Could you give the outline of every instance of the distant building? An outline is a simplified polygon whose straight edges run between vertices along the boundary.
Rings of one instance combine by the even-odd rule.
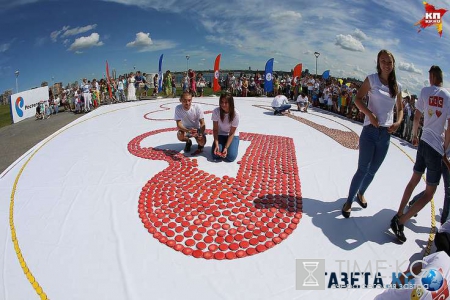
[[[58,82],[53,85],[53,94],[56,95],[60,95],[62,93],[63,87],[62,82]]]
[[[10,104],[8,103],[9,99],[9,96],[11,96],[13,92],[12,90],[8,90],[6,91],[1,95],[0,96],[0,103],[4,105]]]

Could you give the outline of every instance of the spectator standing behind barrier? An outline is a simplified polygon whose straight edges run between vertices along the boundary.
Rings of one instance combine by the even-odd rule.
[[[140,100],[142,96],[143,93],[145,93],[145,80],[143,76],[142,76],[140,71],[137,71],[135,77],[135,86],[138,96],[138,100]]]
[[[59,106],[61,101],[60,100],[59,95],[56,95],[55,99],[53,101],[53,106],[52,108],[53,114],[57,114],[59,111]]]
[[[446,89],[442,87],[443,77],[441,69],[437,66],[432,66],[429,71],[429,81],[431,86],[422,88],[417,104],[412,132],[412,144],[418,147],[416,159],[413,170],[413,174],[404,191],[402,199],[397,214],[391,219],[391,228],[399,241],[403,243],[406,239],[404,232],[404,225],[408,220],[422,209],[432,198],[440,181],[442,169],[442,158],[449,146],[450,142],[450,125],[444,130],[446,124],[450,119],[450,94]],[[410,208],[405,214],[403,212],[411,196],[413,191],[421,179],[421,175],[427,170],[426,177],[426,186],[425,193]],[[423,113],[424,117],[424,123],[423,132],[419,142],[417,134],[418,124]],[[445,131],[445,140],[443,137]]]
[[[157,96],[159,91],[159,84],[158,80],[159,82],[158,74],[155,74],[154,78],[153,76],[153,81],[154,87],[153,96]]]
[[[242,97],[247,97],[249,85],[248,79],[247,79],[246,75],[244,75],[242,81]]]
[[[231,163],[237,158],[239,143],[239,132],[238,128],[240,119],[240,114],[235,108],[234,103],[234,99],[232,95],[227,93],[228,94],[222,94],[219,99],[219,107],[214,109],[212,115],[214,140],[211,151],[213,159],[219,159],[223,158]]]
[[[86,78],[84,78],[83,81],[83,83],[81,87],[82,95],[84,99],[84,112],[88,112],[90,111],[91,95],[90,91],[91,87]]]
[[[184,72],[184,75],[182,79],[182,86],[183,92],[189,91],[189,78],[187,72]]]
[[[197,96],[196,85],[196,77],[195,72],[191,69],[189,69],[188,74],[190,82],[190,91],[193,96]]]
[[[205,78],[204,80],[203,73],[199,73],[198,75],[197,86],[197,90],[200,98],[204,96],[204,89],[206,85]]]
[[[136,95],[135,81],[135,77],[133,73],[130,73],[128,77],[128,87],[127,89],[128,93],[127,97],[127,101],[135,101],[137,100]]]
[[[397,82],[395,72],[395,60],[393,54],[386,50],[382,50],[378,53],[377,60],[377,73],[367,76],[356,96],[355,103],[360,110],[365,114],[364,126],[359,141],[359,153],[358,168],[351,182],[348,197],[342,208],[342,215],[346,218],[350,217],[352,203],[356,199],[362,208],[367,208],[367,203],[364,197],[364,194],[372,181],[376,173],[384,160],[389,147],[390,135],[397,130],[403,118],[403,113],[401,93],[401,85]],[[393,123],[393,111],[394,105],[396,105],[398,121]],[[370,101],[367,107],[363,104],[362,99],[368,93]]]
[[[176,90],[176,79],[175,75],[173,76],[172,77],[171,84],[172,90],[172,94],[173,98],[176,98],[177,91]]]
[[[414,118],[414,109],[412,105],[413,99],[412,101],[409,95],[405,97],[404,112],[405,110],[405,118],[404,127],[402,135],[405,140],[409,142],[411,141],[411,136],[412,126]]]
[[[117,82],[117,96],[116,96],[118,101],[120,102],[124,102],[125,100],[124,86],[123,77],[121,76],[119,76],[119,80]]]
[[[168,97],[172,95],[172,76],[169,70],[167,70],[164,76],[163,81],[163,89],[166,97]]]

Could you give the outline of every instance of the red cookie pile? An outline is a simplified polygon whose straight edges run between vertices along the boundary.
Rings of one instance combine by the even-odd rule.
[[[138,213],[145,227],[156,239],[175,250],[197,258],[214,259],[229,259],[240,258],[263,252],[286,239],[297,227],[302,215],[302,197],[294,144],[292,138],[240,132],[240,139],[251,142],[241,161],[236,178],[225,176],[221,178],[199,169],[196,159],[188,158],[173,150],[165,150],[154,148],[144,148],[140,146],[141,141],[150,136],[169,131],[176,131],[176,128],[167,128],[146,133],[135,138],[128,145],[128,150],[134,155],[146,159],[167,161],[169,166],[149,180],[143,188],[139,198]]]

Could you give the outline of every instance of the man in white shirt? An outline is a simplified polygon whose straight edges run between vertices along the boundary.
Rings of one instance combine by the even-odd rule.
[[[412,144],[418,147],[415,165],[413,174],[405,189],[398,211],[391,221],[391,228],[394,233],[400,242],[405,242],[406,238],[404,234],[404,225],[409,219],[420,211],[432,198],[439,183],[442,171],[442,158],[449,146],[450,142],[450,125],[444,130],[446,122],[450,119],[450,94],[446,89],[442,87],[443,77],[441,69],[437,66],[431,66],[429,73],[429,81],[431,86],[423,88],[417,102],[412,132]],[[414,189],[421,179],[421,175],[427,170],[426,177],[426,186],[425,193],[410,208],[405,214],[403,212],[411,196]],[[417,132],[420,118],[424,114],[424,121],[423,132],[419,143]],[[443,138],[445,130],[445,140]]]
[[[125,102],[126,96],[125,98],[124,85],[124,81],[122,76],[119,76],[119,78],[117,82],[117,95],[116,97],[119,102]]]
[[[57,114],[59,111],[59,106],[61,101],[60,100],[59,95],[57,95],[55,99],[53,101],[53,105],[52,110],[53,108],[53,114]]]
[[[287,98],[283,95],[277,95],[273,100],[271,104],[271,105],[274,110],[274,115],[280,115],[284,113],[286,110],[289,114],[290,112],[291,105],[289,103]]]
[[[206,144],[205,127],[204,116],[202,108],[197,104],[192,104],[192,94],[189,92],[183,92],[180,98],[181,104],[175,108],[175,114],[174,119],[176,123],[179,130],[178,131],[177,136],[180,141],[186,142],[184,152],[190,152],[192,144],[191,137],[195,138],[198,144],[198,149],[191,155],[197,155],[203,152],[204,145]]]
[[[308,96],[304,93],[303,92],[297,97],[297,101],[298,111],[303,112],[307,112],[308,106],[309,108],[309,103]]]

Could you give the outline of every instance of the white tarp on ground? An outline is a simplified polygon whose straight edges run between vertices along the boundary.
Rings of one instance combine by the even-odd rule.
[[[283,116],[275,116],[269,111],[253,105],[270,107],[271,99],[259,98],[236,98],[236,107],[241,113],[240,131],[293,138],[303,201],[302,217],[296,229],[281,243],[259,254],[232,260],[208,260],[185,255],[161,243],[149,233],[142,223],[138,211],[140,192],[149,180],[167,167],[168,162],[139,158],[128,151],[128,143],[137,136],[154,130],[176,127],[172,119],[177,99],[165,99],[104,106],[73,122],[48,139],[46,144],[41,143],[0,176],[0,239],[3,243],[0,247],[0,299],[38,299],[36,293],[23,271],[12,242],[9,221],[11,191],[20,170],[31,154],[35,153],[20,175],[14,198],[14,226],[21,253],[30,271],[50,299],[314,299],[371,299],[382,291],[371,289],[334,290],[329,289],[314,291],[296,290],[296,259],[325,259],[326,282],[331,272],[351,272],[355,266],[372,268],[369,284],[373,281],[377,265],[385,285],[389,283],[398,263],[405,269],[412,254],[420,259],[429,236],[431,221],[430,204],[405,227],[407,242],[400,246],[388,228],[390,220],[396,211],[404,189],[411,175],[413,163],[408,156],[415,158],[415,150],[408,144],[393,138],[386,158],[366,194],[369,205],[364,211],[355,203],[350,219],[344,219],[340,212],[357,165],[358,151],[344,147],[328,136],[297,120]],[[219,176],[235,177],[249,142],[241,141],[238,160],[234,163],[212,162],[209,152],[213,137],[209,136],[204,155],[197,157],[198,169]],[[292,111],[296,115],[326,127],[347,131],[349,127],[359,135],[362,128],[360,124],[313,109],[309,114]],[[182,151],[184,145],[177,141],[175,131],[168,131],[145,138],[141,146]],[[213,109],[218,103],[218,98],[195,98],[193,102],[202,102],[205,111]],[[443,199],[442,183],[435,196],[436,216],[438,221]],[[207,128],[212,129],[211,114],[205,114]],[[425,188],[422,181],[415,192]]]

